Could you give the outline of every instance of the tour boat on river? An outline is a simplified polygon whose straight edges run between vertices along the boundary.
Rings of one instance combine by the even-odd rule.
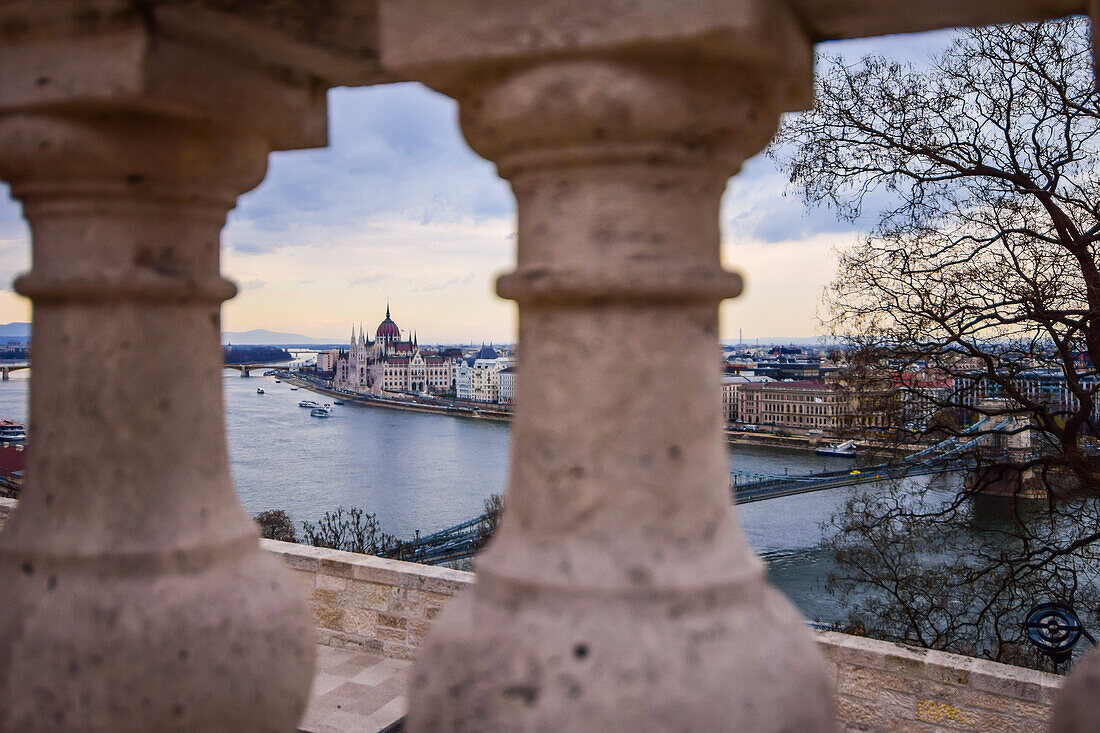
[[[0,442],[6,442],[11,443],[22,442],[26,440],[25,426],[18,422],[7,420],[0,420]]]
[[[331,417],[331,410],[330,405],[326,404],[325,406],[312,409],[310,413],[312,417],[324,418]]]
[[[317,402],[313,400],[303,400],[298,403],[299,407],[312,409],[321,408],[321,405]]]
[[[262,388],[257,388],[257,394],[261,395],[265,394],[265,392],[263,388],[261,387]]]

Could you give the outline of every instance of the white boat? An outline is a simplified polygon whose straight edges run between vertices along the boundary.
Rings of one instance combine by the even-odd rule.
[[[263,388],[257,388],[257,394],[263,395],[265,392]]]
[[[321,408],[321,406],[318,402],[311,400],[303,400],[298,403],[299,407],[305,408],[309,408],[314,409]]]
[[[319,407],[312,409],[310,413],[312,417],[326,418],[331,416],[331,412],[330,407],[326,406],[324,407]]]
[[[840,443],[816,449],[814,454],[825,456],[848,457],[855,457],[857,454],[857,443],[853,440],[849,440]]]
[[[15,443],[25,441],[26,437],[25,426],[18,422],[7,420],[0,420],[0,442],[4,442]]]

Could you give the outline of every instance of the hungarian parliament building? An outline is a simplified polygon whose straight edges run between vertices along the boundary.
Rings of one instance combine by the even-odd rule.
[[[456,366],[463,356],[459,349],[449,349],[442,352],[421,351],[415,336],[402,340],[400,328],[391,317],[388,305],[386,315],[376,330],[374,340],[368,340],[361,325],[357,338],[353,326],[349,349],[336,355],[332,366],[334,386],[354,392],[376,394],[387,392],[441,393],[454,392]]]

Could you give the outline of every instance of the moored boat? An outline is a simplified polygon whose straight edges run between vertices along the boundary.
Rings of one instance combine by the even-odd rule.
[[[21,442],[26,440],[26,433],[24,425],[15,421],[7,420],[0,420],[0,442],[16,443]]]
[[[824,456],[847,457],[855,457],[857,454],[857,443],[853,440],[849,440],[840,443],[816,449],[815,454]]]

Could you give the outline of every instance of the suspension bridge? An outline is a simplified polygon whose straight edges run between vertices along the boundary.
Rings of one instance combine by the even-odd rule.
[[[987,416],[959,434],[898,460],[858,468],[802,475],[732,474],[735,502],[741,504],[879,481],[922,476],[973,467],[972,450],[992,435],[1003,431],[1011,426],[1012,420],[1004,420],[987,431],[977,434],[993,420]],[[754,479],[746,482],[739,481],[743,477]]]
[[[735,503],[742,504],[887,480],[922,476],[972,467],[974,463],[970,451],[993,434],[1005,431],[1012,425],[1012,420],[1005,420],[979,434],[993,419],[986,416],[959,434],[898,460],[850,469],[802,475],[779,475],[731,473],[731,488]],[[476,552],[483,537],[483,515],[401,545],[400,559],[427,564],[436,564],[469,558]],[[752,479],[742,482],[742,478]]]

